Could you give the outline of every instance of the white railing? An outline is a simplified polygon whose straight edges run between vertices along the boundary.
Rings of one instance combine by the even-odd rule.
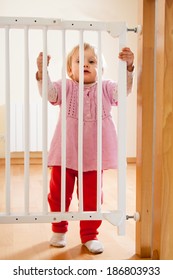
[[[5,212],[0,212],[0,223],[42,223],[53,222],[61,220],[92,220],[105,219],[117,226],[120,234],[125,234],[126,206],[126,91],[127,87],[126,76],[126,63],[119,60],[118,81],[119,96],[118,103],[118,166],[118,175],[117,179],[118,191],[117,202],[118,208],[113,211],[102,211],[101,206],[101,186],[102,146],[102,100],[101,95],[102,91],[101,78],[102,74],[101,51],[102,42],[101,37],[101,32],[106,31],[114,38],[119,38],[119,50],[126,45],[126,36],[127,28],[125,22],[106,22],[84,21],[65,21],[58,19],[26,18],[18,18],[0,17],[0,29],[5,29],[5,82],[6,132],[5,141],[6,145],[5,158],[5,185],[6,193]],[[48,41],[47,34],[49,30],[60,30],[62,33],[62,55],[63,59],[62,78],[62,166],[62,183],[61,212],[49,212],[47,200],[48,179],[47,170],[47,128],[48,124],[47,117],[47,55],[48,51],[47,43]],[[97,210],[93,212],[84,212],[82,199],[83,195],[82,165],[83,159],[83,93],[83,47],[83,34],[85,30],[97,32],[98,56],[98,71],[99,75],[98,82],[98,103],[97,120],[98,124],[97,129],[97,172],[98,176],[97,181]],[[11,100],[10,75],[10,38],[9,34],[11,29],[22,29],[24,32],[24,79],[24,147],[24,211],[21,213],[12,213],[11,208],[10,194],[11,192],[11,165],[10,158],[11,154],[10,149],[10,104]],[[66,74],[65,60],[66,38],[66,31],[77,30],[79,33],[80,57],[80,62],[79,103],[78,152],[79,195],[79,210],[75,212],[65,212],[65,191],[66,149]],[[29,195],[30,181],[33,179],[29,177],[30,160],[29,156],[30,148],[30,121],[29,98],[30,91],[29,84],[29,53],[28,49],[29,41],[29,30],[34,29],[41,30],[43,41],[43,81],[42,104],[42,155],[43,159],[42,186],[42,211],[35,213],[31,212],[29,208]]]

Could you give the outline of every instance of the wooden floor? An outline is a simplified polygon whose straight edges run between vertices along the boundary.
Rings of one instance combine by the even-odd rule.
[[[54,248],[49,245],[49,240],[51,236],[51,224],[0,224],[0,259],[3,260],[118,260],[139,259],[135,254],[135,220],[128,220],[126,223],[126,236],[118,236],[117,232],[117,228],[112,225],[107,221],[103,221],[100,230],[99,239],[104,245],[105,249],[103,253],[98,255],[93,255],[89,253],[85,247],[81,245],[79,235],[79,221],[73,221],[69,223],[69,230],[67,234],[67,246],[64,248]],[[11,198],[12,208],[15,211],[20,211],[23,206],[23,165],[12,165],[11,170],[11,189],[12,194]],[[41,204],[42,169],[40,165],[32,165],[30,169],[30,195],[31,199],[30,206],[33,211],[37,211]],[[111,170],[104,173],[104,200],[103,209],[111,210],[115,209],[116,202],[116,172]],[[135,200],[136,192],[135,188],[136,184],[136,169],[135,164],[128,164],[127,169],[127,214],[133,214],[135,211]],[[3,212],[5,208],[4,173],[4,168],[1,164],[0,169],[0,211]],[[77,200],[74,196],[71,208],[77,206]]]

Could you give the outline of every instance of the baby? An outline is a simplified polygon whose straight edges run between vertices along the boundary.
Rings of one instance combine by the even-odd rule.
[[[87,43],[84,43],[84,63],[83,67],[84,75],[84,90],[83,95],[84,103],[83,126],[83,211],[96,211],[97,199],[97,84],[98,74],[97,51],[95,47]],[[79,88],[79,45],[76,45],[67,56],[67,72],[70,79],[66,79],[66,125],[67,129],[66,156],[66,199],[65,203],[66,211],[68,211],[71,203],[76,177],[78,185],[78,110]],[[62,93],[62,81],[51,82],[48,74],[48,99],[51,104],[60,106],[60,112],[58,121],[51,144],[48,159],[48,166],[51,167],[50,190],[48,195],[48,199],[51,211],[56,212],[61,211],[61,115]],[[118,106],[118,95],[117,82],[110,80],[102,80],[102,175],[104,170],[117,168],[117,138],[116,129],[112,120],[111,113],[111,106]],[[91,253],[95,254],[102,253],[104,249],[102,244],[98,239],[98,229],[103,221],[100,220],[80,220],[80,234],[81,242]],[[62,221],[52,224],[52,228],[53,234],[50,242],[51,246],[62,247],[66,246],[66,233],[68,229],[68,221]],[[129,47],[125,47],[119,54],[119,58],[127,63],[127,93],[131,92],[133,77],[133,67],[134,55]],[[35,74],[38,81],[40,95],[42,91],[42,73],[43,55],[41,52],[37,59],[38,72]],[[49,65],[50,59],[50,55],[47,58],[47,65]],[[103,192],[101,198],[101,204],[103,201]]]

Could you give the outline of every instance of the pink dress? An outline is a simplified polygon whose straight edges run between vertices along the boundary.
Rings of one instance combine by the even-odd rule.
[[[102,169],[113,169],[117,168],[117,135],[115,126],[111,114],[111,107],[117,105],[118,97],[117,83],[110,80],[103,80],[102,83]],[[84,104],[83,127],[83,172],[97,170],[97,83],[84,86]],[[73,80],[67,79],[66,82],[66,103],[67,101],[66,112],[67,117],[66,120],[67,131],[66,154],[66,167],[74,170],[78,170],[78,106],[79,84]],[[50,148],[48,158],[48,166],[61,166],[61,103],[62,99],[61,97],[62,91],[61,80],[56,82],[51,82],[48,76],[48,99],[51,104],[60,106],[60,113]],[[132,86],[133,75],[131,72],[127,72],[127,92],[130,93]],[[41,95],[42,82],[38,81],[40,93]]]

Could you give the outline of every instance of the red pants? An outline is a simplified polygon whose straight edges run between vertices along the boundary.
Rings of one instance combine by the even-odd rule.
[[[83,172],[83,207],[84,211],[96,211],[97,199],[97,171]],[[54,212],[61,212],[61,167],[59,166],[52,167],[50,183],[50,192],[48,195],[48,199],[51,211]],[[82,243],[84,243],[90,240],[96,240],[98,233],[98,228],[101,224],[102,220],[94,220],[90,221],[86,220],[80,220],[80,235]],[[66,211],[69,211],[69,207],[72,199],[72,195],[74,190],[75,180],[76,176],[78,180],[78,172],[74,170],[66,168]],[[57,223],[52,223],[52,231],[54,232],[63,233],[67,232],[68,228],[68,221],[62,221]]]

